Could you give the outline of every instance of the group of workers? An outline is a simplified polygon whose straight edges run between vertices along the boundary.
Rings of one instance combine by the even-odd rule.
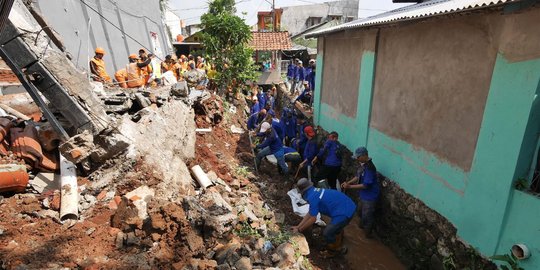
[[[315,89],[316,65],[314,59],[310,59],[307,67],[304,67],[303,63],[300,59],[296,58],[290,62],[287,69],[287,80],[290,87],[290,92],[292,96],[296,94],[299,96],[295,99],[306,104],[312,105],[313,99],[313,92]]]
[[[195,58],[193,55],[183,55],[177,60],[172,55],[167,55],[164,61],[160,61],[152,54],[141,48],[138,53],[129,55],[128,62],[125,67],[115,72],[114,77],[118,86],[124,88],[135,88],[151,86],[155,86],[163,84],[172,84],[176,82],[185,80],[191,86],[206,86],[209,82],[209,80],[215,77],[216,72],[214,68],[206,63],[205,59],[199,56]],[[89,62],[91,78],[95,81],[110,85],[114,83],[111,78],[107,73],[104,60],[105,51],[102,47],[95,48],[95,55]]]
[[[333,130],[323,141],[317,134],[317,130],[306,121],[302,114],[297,114],[295,110],[290,108],[282,108],[281,115],[275,110],[274,105],[275,87],[265,93],[255,88],[252,92],[252,103],[251,114],[248,119],[249,136],[256,136],[262,139],[260,143],[252,145],[257,152],[255,166],[258,168],[264,158],[271,159],[273,154],[278,166],[278,172],[285,175],[286,180],[302,178],[297,183],[297,190],[310,205],[309,212],[298,225],[291,229],[298,232],[306,231],[316,220],[318,213],[331,217],[330,223],[326,226],[323,235],[327,244],[326,253],[330,256],[346,252],[346,248],[342,247],[343,229],[348,225],[357,209],[355,204],[343,191],[350,189],[358,189],[361,205],[361,226],[364,230],[368,238],[372,237],[376,203],[379,197],[380,190],[377,178],[376,168],[365,147],[360,147],[356,149],[352,157],[360,166],[355,176],[350,180],[339,183],[338,179],[346,153],[345,148],[339,141],[339,134]],[[295,168],[296,172],[293,176],[289,167]]]

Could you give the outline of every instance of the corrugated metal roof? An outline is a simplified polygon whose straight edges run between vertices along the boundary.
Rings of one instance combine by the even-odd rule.
[[[470,10],[490,7],[510,2],[517,2],[522,0],[433,0],[404,7],[366,18],[357,20],[326,29],[315,32],[309,34],[308,37],[313,37],[328,33],[335,32],[347,29],[357,28],[376,25],[386,24],[396,22],[435,16],[465,11]]]

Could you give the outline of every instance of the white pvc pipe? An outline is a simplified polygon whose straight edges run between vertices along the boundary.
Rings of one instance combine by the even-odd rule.
[[[207,188],[207,187],[212,185],[212,183],[211,181],[206,174],[199,165],[196,165],[191,168],[191,169],[195,177],[195,178],[199,184],[203,189]]]
[[[61,185],[61,194],[60,217],[61,220],[72,219],[78,219],[79,213],[78,214],[79,195],[77,183],[76,166],[71,162],[61,155],[60,156]]]

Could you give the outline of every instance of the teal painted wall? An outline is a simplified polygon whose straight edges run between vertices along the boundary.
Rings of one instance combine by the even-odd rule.
[[[498,54],[493,74],[471,170],[466,172],[409,143],[392,138],[377,130],[369,127],[375,62],[375,54],[367,51],[362,58],[360,80],[361,94],[358,99],[358,112],[355,120],[338,113],[334,108],[320,101],[320,96],[315,99],[315,122],[326,130],[334,130],[340,133],[340,141],[352,149],[366,144],[380,172],[398,183],[410,194],[420,199],[430,207],[443,215],[457,227],[459,236],[486,256],[508,253],[514,243],[526,243],[532,251],[531,259],[521,262],[526,269],[540,269],[540,199],[513,189],[513,181],[529,172],[540,129],[540,105],[536,98],[540,88],[540,59],[514,62],[507,61],[502,54]],[[319,55],[317,64],[322,67],[325,58]],[[321,74],[317,74],[317,83],[321,85]]]

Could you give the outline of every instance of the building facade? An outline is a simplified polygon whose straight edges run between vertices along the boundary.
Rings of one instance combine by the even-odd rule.
[[[533,256],[519,263],[526,269],[540,269],[540,198],[532,183],[538,175],[538,155],[540,124],[540,107],[537,97],[540,91],[540,11],[537,1],[505,1],[468,4],[463,1],[442,1],[438,0],[407,7],[388,13],[325,30],[314,34],[318,37],[317,78],[314,107],[314,121],[326,130],[340,132],[340,141],[352,149],[366,145],[381,174],[393,181],[410,197],[417,199],[447,220],[457,231],[442,235],[432,235],[431,245],[441,257],[451,257],[453,251],[443,244],[459,239],[485,256],[509,253],[514,244],[526,245]],[[420,226],[435,221],[410,209],[418,206],[409,206],[409,218]],[[390,194],[385,205],[400,204],[395,194]],[[402,238],[410,238],[413,232],[403,232]],[[524,185],[526,190],[516,189],[516,183]]]
[[[73,62],[80,70],[88,70],[89,59],[93,57],[95,47],[105,48],[106,54],[104,58],[108,74],[113,75],[115,71],[123,68],[127,65],[129,55],[137,52],[142,47],[162,58],[171,51],[170,39],[166,31],[159,0],[104,1],[96,0],[78,1],[72,0],[54,1],[38,0],[36,5],[52,28],[63,38],[64,45],[72,57]]]
[[[358,18],[358,14],[359,0],[341,0],[339,1],[332,1],[319,4],[313,4],[296,6],[282,7],[283,11],[281,17],[281,31],[287,31],[293,36],[313,26],[327,21],[334,20],[342,22],[349,22]]]

